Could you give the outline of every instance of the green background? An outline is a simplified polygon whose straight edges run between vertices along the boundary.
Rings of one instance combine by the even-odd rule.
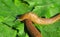
[[[14,22],[13,22],[16,18],[17,15],[20,15],[31,11],[38,15],[40,17],[50,18],[59,13],[60,13],[60,0],[0,0],[0,37],[29,37],[28,33],[24,30],[24,23],[22,23],[18,20],[17,20]],[[41,25],[33,24],[35,25],[38,30],[39,28],[39,32],[40,30],[43,37],[60,37],[60,20],[58,21],[57,21],[54,23],[47,26],[46,25],[44,26],[45,25]]]

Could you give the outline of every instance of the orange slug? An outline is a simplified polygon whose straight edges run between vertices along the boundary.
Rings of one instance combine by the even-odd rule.
[[[22,21],[26,19],[28,19],[32,21],[33,23],[42,24],[46,25],[47,24],[51,24],[59,20],[60,18],[60,14],[58,14],[58,15],[54,17],[49,19],[47,18],[43,18],[39,17],[35,14],[33,12],[29,12],[29,13],[24,14],[18,18],[20,19],[18,20]]]
[[[24,22],[30,35],[30,37],[42,37],[40,32],[36,29],[31,20],[27,19],[25,20],[24,21]]]

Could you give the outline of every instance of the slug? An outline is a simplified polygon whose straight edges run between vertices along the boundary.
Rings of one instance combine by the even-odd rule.
[[[27,29],[30,34],[30,37],[42,37],[39,31],[36,29],[34,25],[32,25],[32,21],[28,19],[26,19],[25,21],[24,19],[25,26],[26,24]]]
[[[60,14],[58,14],[58,15],[54,17],[49,19],[47,18],[43,18],[39,17],[35,14],[33,12],[29,12],[29,13],[24,14],[18,18],[20,19],[18,20],[22,21],[26,19],[28,19],[32,21],[34,23],[42,25],[42,24],[47,25],[47,24],[51,24],[59,20],[60,18]]]

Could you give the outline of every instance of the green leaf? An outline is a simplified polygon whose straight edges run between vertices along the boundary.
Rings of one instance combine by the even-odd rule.
[[[33,12],[39,16],[40,17],[50,18],[51,17],[57,14],[58,13],[60,13],[60,9],[59,0],[24,0],[26,1],[32,6],[34,7]]]
[[[0,37],[16,37],[16,35],[17,31],[14,30],[4,24],[0,23]]]
[[[25,28],[24,27],[24,23],[22,23],[18,20],[14,22],[13,22],[16,18],[17,15],[21,15],[31,11],[36,14],[40,17],[50,18],[59,13],[60,13],[60,0],[0,0],[0,30],[1,28],[0,33],[0,37],[17,37],[15,36],[20,37],[29,37],[28,33],[24,31],[26,30],[24,30]],[[59,24],[60,21],[59,21],[57,22],[56,22],[53,24],[47,26],[43,26],[39,25],[36,24],[36,26],[39,30],[40,31],[41,31],[43,37],[60,37],[60,32],[59,34],[60,30],[60,26],[59,28],[60,24],[59,26],[60,22]],[[14,26],[15,30],[11,28],[13,28]],[[35,25],[35,24],[34,23],[34,25]]]
[[[37,25],[36,23],[36,27],[40,30],[43,37],[60,37],[60,20],[52,24],[46,25],[48,26],[44,25],[46,26],[41,25]]]

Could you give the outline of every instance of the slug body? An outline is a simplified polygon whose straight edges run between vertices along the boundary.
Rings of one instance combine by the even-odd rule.
[[[40,18],[35,14],[31,12],[24,14],[18,19],[21,21],[26,20],[24,19],[29,19],[30,20],[34,23],[41,24],[51,24],[55,22],[60,19],[60,14],[54,17],[49,19],[45,18]]]
[[[31,36],[32,37],[41,37],[41,36],[40,32],[36,29],[34,25],[32,25],[32,21],[27,19],[25,21],[24,19],[25,26],[26,24],[27,29],[29,32]]]

